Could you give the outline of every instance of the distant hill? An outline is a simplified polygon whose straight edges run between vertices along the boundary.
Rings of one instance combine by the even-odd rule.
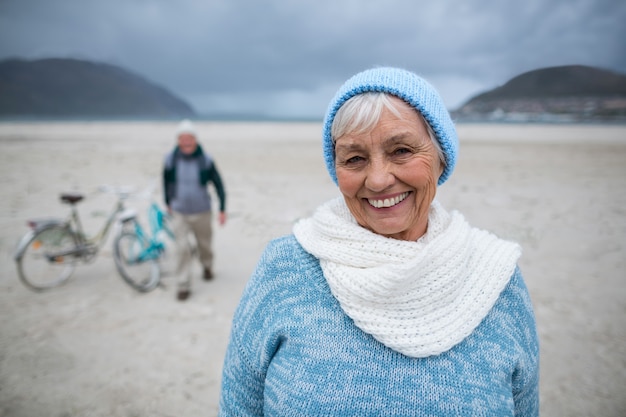
[[[165,89],[135,74],[113,65],[74,59],[62,59],[52,58],[31,61],[16,59],[0,61],[0,117],[7,118],[147,118],[177,118],[194,116],[194,111],[188,104]]]
[[[452,114],[458,120],[474,120],[565,121],[589,121],[626,120],[626,75],[598,68],[578,65],[570,65],[539,69],[521,74],[499,87],[473,97]]]

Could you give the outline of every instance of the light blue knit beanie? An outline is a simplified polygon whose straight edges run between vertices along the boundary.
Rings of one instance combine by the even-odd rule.
[[[358,73],[345,82],[338,91],[329,106],[324,119],[323,132],[323,151],[327,169],[333,181],[337,184],[337,178],[335,168],[335,157],[334,146],[331,135],[331,127],[335,116],[340,107],[348,100],[358,94],[369,92],[386,92],[402,99],[416,109],[430,125],[435,133],[445,157],[446,166],[438,181],[438,185],[443,184],[451,174],[455,167],[458,149],[458,141],[457,134],[449,113],[438,93],[430,84],[420,77],[413,73],[402,69],[382,67],[371,69]]]

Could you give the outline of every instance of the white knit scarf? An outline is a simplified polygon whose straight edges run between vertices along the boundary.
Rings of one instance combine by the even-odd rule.
[[[332,293],[346,313],[358,327],[388,347],[410,357],[425,357],[445,352],[463,340],[477,327],[493,306],[512,275],[521,252],[519,245],[500,239],[485,231],[470,227],[462,215],[457,212],[448,213],[436,200],[431,204],[427,233],[416,242],[388,238],[367,230],[356,223],[342,197],[320,206],[313,216],[296,222],[293,231],[296,238],[306,251],[318,258]]]

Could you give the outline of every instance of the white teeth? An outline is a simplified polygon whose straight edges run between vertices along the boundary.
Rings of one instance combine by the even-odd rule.
[[[405,192],[392,199],[377,200],[373,199],[368,199],[369,204],[377,208],[386,208],[391,207],[396,205],[405,199],[409,194],[408,192]]]

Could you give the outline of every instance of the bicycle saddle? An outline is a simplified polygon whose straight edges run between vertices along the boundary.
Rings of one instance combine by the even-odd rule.
[[[62,201],[70,204],[74,204],[82,200],[85,197],[81,194],[77,193],[62,193],[60,197]]]

